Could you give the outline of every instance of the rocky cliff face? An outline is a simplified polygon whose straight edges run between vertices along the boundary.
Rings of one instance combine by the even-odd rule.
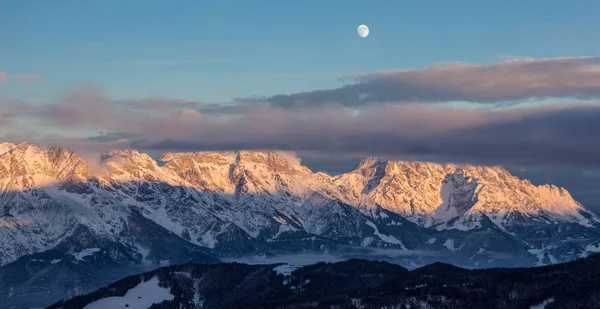
[[[439,229],[456,229],[467,230],[480,228],[484,216],[491,220],[501,229],[510,229],[517,226],[541,223],[576,223],[586,226],[594,226],[599,222],[597,217],[574,200],[566,190],[552,185],[536,186],[525,180],[518,179],[502,168],[491,167],[445,165],[416,162],[380,162],[373,158],[362,160],[356,170],[337,177],[334,182],[347,190],[345,196],[351,204],[366,208],[381,207],[398,214],[420,225],[427,227],[435,226]]]
[[[215,257],[233,257],[245,255],[273,255],[314,252],[353,256],[368,255],[396,256],[398,261],[410,266],[441,260],[472,267],[495,266],[523,266],[567,261],[600,250],[599,218],[574,200],[566,190],[549,185],[537,186],[513,176],[502,168],[435,164],[431,163],[380,161],[375,158],[366,158],[352,171],[335,177],[311,171],[286,152],[226,152],[166,153],[157,162],[145,154],[132,150],[111,151],[103,156],[100,165],[93,168],[77,154],[65,149],[43,147],[24,143],[17,145],[0,143],[0,262],[2,269],[39,263],[24,281],[63,263],[102,263],[106,265],[136,265],[149,268],[184,261],[213,261]],[[11,282],[0,288],[7,296],[20,288],[26,289],[30,281]],[[76,241],[81,234],[91,241],[84,244]],[[83,255],[81,260],[64,258]]]

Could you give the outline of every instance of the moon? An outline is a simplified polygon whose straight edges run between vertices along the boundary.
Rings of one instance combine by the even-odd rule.
[[[359,26],[358,27],[357,31],[359,36],[363,38],[368,36],[369,32],[369,28],[365,25],[364,24]]]

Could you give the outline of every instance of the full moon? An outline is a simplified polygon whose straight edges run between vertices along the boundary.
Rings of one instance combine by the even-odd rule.
[[[360,25],[357,30],[359,36],[363,38],[368,36],[369,32],[369,28],[365,25]]]

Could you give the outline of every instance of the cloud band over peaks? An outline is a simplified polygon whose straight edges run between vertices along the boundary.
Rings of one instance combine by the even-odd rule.
[[[35,124],[43,129],[30,135],[39,136],[46,131],[63,132],[103,132],[96,136],[91,133],[72,142],[83,142],[87,146],[104,148],[117,141],[142,150],[171,151],[232,150],[236,149],[263,150],[267,149],[325,153],[334,155],[379,156],[400,159],[496,164],[600,167],[600,101],[584,103],[565,98],[600,98],[600,58],[592,57],[547,59],[518,59],[483,65],[456,63],[439,64],[420,69],[360,74],[351,77],[351,83],[341,88],[275,96],[262,100],[235,102],[229,105],[205,103],[201,101],[158,98],[115,100],[94,87],[82,87],[56,102],[45,104],[35,104],[0,100],[0,124],[6,132],[14,131],[13,140],[36,142],[24,136],[19,124]],[[533,107],[514,105],[503,108],[489,108],[485,104],[547,97],[560,98],[562,104],[540,105]],[[427,104],[431,102],[446,102],[469,101],[483,104],[486,108],[461,108],[456,104]],[[55,139],[63,145],[66,139]]]

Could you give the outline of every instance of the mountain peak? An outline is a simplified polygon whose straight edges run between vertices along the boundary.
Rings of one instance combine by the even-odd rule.
[[[8,184],[11,190],[21,190],[34,187],[39,187],[66,182],[77,182],[86,181],[89,177],[89,171],[86,162],[76,154],[64,148],[58,147],[50,147],[34,145],[26,143],[21,143],[15,146],[4,144],[5,148],[12,148],[0,156],[0,178],[7,178],[11,180]]]
[[[355,168],[357,170],[362,169],[375,167],[373,166],[377,165],[385,163],[383,162],[385,161],[381,161],[376,157],[366,157],[360,160],[360,161]]]
[[[127,157],[145,155],[137,150],[132,148],[122,148],[124,149],[111,150],[106,152],[103,156],[104,158],[117,157]]]
[[[163,164],[167,164],[172,161],[177,160],[184,162],[188,162],[184,165],[189,165],[192,161],[199,164],[213,164],[217,165],[240,164],[261,164],[271,169],[277,170],[282,172],[295,170],[310,171],[306,167],[301,165],[300,161],[294,154],[280,151],[246,151],[217,152],[208,152],[164,153],[159,159]]]
[[[504,227],[510,226],[502,219],[514,213],[530,216],[544,215],[557,220],[578,221],[584,224],[594,224],[596,216],[592,215],[573,199],[567,190],[551,185],[535,186],[528,181],[519,179],[500,167],[442,164],[413,161],[382,161],[375,157],[368,157],[361,160],[355,170],[333,177],[326,177],[322,174],[314,173],[300,163],[293,153],[278,151],[250,151],[165,153],[160,158],[160,165],[149,156],[134,149],[121,149],[107,152],[102,158],[103,170],[102,179],[119,181],[139,179],[172,183],[185,183],[194,188],[214,192],[267,192],[272,195],[283,190],[301,199],[312,192],[321,192],[331,199],[341,199],[350,205],[371,208],[381,207],[398,214],[420,225],[431,226],[464,216],[486,216],[497,218],[495,222]],[[84,181],[89,175],[87,165],[74,153],[58,147],[50,148],[22,143],[18,145],[3,143],[0,148],[10,155],[0,156],[0,173],[15,176],[43,175],[61,180],[70,179]],[[583,218],[591,216],[592,221]]]
[[[280,151],[239,151],[237,159],[238,163],[263,164],[275,172],[312,172],[306,167],[301,165],[300,161],[294,154]]]
[[[1,155],[15,148],[16,146],[15,144],[6,142],[2,142],[4,143],[0,143],[0,155]]]
[[[515,224],[511,218],[516,217],[531,218],[535,221],[541,216],[553,222],[576,222],[586,226],[600,223],[598,217],[584,208],[571,197],[567,190],[551,185],[535,186],[530,182],[511,175],[506,169],[500,167],[442,164],[422,162],[396,161],[379,161],[376,157],[362,159],[355,170],[335,177],[335,183],[347,189],[346,197],[354,204],[359,204],[363,207],[372,208],[380,207],[399,214],[416,223],[425,226],[432,226],[442,222],[454,222],[451,228],[470,229],[481,227],[481,216],[490,217],[500,228],[505,229]],[[476,222],[476,223],[459,226],[457,222]]]

